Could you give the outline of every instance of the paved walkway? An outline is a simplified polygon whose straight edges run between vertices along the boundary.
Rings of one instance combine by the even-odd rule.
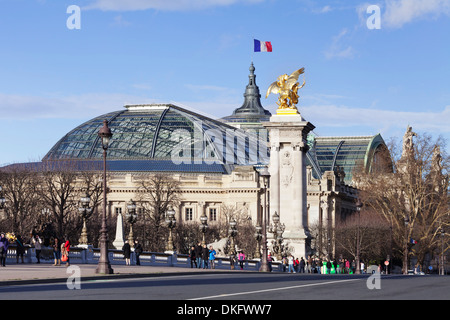
[[[69,276],[73,275],[73,269],[62,266],[54,266],[50,264],[11,264],[4,267],[0,267],[0,286],[17,284],[43,282],[62,281],[66,281]],[[72,265],[80,268],[80,274],[82,279],[96,279],[116,277],[134,277],[155,276],[163,274],[186,273],[198,272],[202,273],[207,272],[228,272],[232,270],[214,269],[202,269],[174,267],[144,266],[136,266],[114,265],[111,266],[115,274],[109,275],[95,274],[97,264],[80,264],[78,265]]]

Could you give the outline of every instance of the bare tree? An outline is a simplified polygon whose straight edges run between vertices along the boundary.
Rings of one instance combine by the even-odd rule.
[[[171,175],[160,173],[142,176],[138,181],[138,198],[137,200],[142,208],[143,218],[148,231],[147,235],[149,243],[149,248],[146,250],[157,251],[164,251],[167,234],[167,229],[165,223],[165,215],[169,208],[178,206],[181,191],[180,186],[180,182],[172,178]],[[144,223],[142,220],[138,223]]]
[[[37,219],[40,214],[39,199],[36,187],[38,183],[38,177],[36,172],[18,165],[12,165],[1,169],[0,174],[0,186],[2,186],[3,194],[6,200],[5,209],[5,218],[2,224],[4,229],[17,234],[23,235],[31,233],[33,226],[37,223]]]
[[[354,177],[358,187],[362,190],[361,196],[364,203],[383,216],[392,229],[392,236],[403,258],[403,272],[407,274],[408,266],[408,259],[411,254],[415,254],[422,263],[426,253],[432,252],[439,242],[438,232],[443,225],[448,227],[449,205],[448,156],[439,152],[439,158],[436,153],[446,143],[439,137],[434,143],[428,134],[416,135],[409,126],[403,140],[403,146],[401,155],[399,155],[397,147],[391,148],[391,159],[385,159],[384,163],[393,163],[393,171],[386,170],[382,167],[369,172],[359,170]],[[420,246],[412,246],[411,239],[417,240]]]

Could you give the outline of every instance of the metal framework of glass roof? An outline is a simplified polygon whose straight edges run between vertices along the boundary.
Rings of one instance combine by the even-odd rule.
[[[230,167],[234,165],[256,165],[267,162],[267,147],[263,143],[259,144],[252,135],[218,121],[203,116],[171,104],[154,104],[150,105],[141,105],[125,106],[126,110],[118,111],[99,116],[80,125],[68,133],[54,145],[42,161],[71,159],[82,160],[101,160],[103,151],[98,133],[105,118],[113,134],[108,150],[108,162],[115,161],[118,167],[119,162],[124,169],[130,170],[134,167],[130,161],[135,161],[135,166],[142,166],[142,160],[157,162],[156,171],[184,171],[185,168],[174,166],[174,164],[185,165],[195,165],[188,167],[200,171],[210,172],[212,168],[207,166],[214,164],[217,171],[230,171],[226,169],[218,170],[217,165]]]
[[[366,170],[370,170],[372,163],[377,152],[385,147],[385,143],[380,134],[373,136],[339,137],[315,137],[311,147],[307,154],[308,164],[312,166],[315,178],[320,178],[325,171],[335,171],[338,167],[345,172],[345,183],[351,183],[353,171],[358,164],[362,165]]]

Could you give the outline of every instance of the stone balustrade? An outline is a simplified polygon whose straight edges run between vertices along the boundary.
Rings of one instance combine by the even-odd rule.
[[[146,266],[155,266],[178,267],[190,268],[191,264],[189,256],[185,254],[169,253],[143,252],[140,256],[140,264]],[[69,255],[71,264],[97,264],[100,256],[100,249],[87,244],[86,246],[72,246]],[[125,265],[125,261],[122,250],[110,249],[108,253],[111,265]],[[45,264],[54,264],[53,253],[51,247],[42,247],[40,258],[40,263]],[[35,248],[27,245],[24,257],[24,263],[28,264],[37,263]],[[230,257],[216,257],[215,262],[215,269],[231,269],[230,261]],[[14,243],[9,245],[6,264],[16,264],[16,247]],[[244,260],[244,270],[250,270],[255,271],[259,270],[260,264],[260,260]],[[273,271],[281,271],[282,267],[280,262],[272,262]],[[136,265],[136,254],[133,251],[130,258],[131,265]],[[239,265],[236,261],[235,268],[240,269]],[[19,256],[19,263],[21,263],[21,259]]]

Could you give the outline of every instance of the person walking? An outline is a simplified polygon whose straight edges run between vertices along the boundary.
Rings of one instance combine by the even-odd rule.
[[[192,246],[189,254],[191,267],[192,269],[194,264],[195,264],[195,268],[198,268],[197,261],[196,253],[196,249],[195,246]]]
[[[7,251],[9,246],[9,242],[4,233],[1,233],[0,238],[0,263],[4,268],[6,265]]]
[[[207,269],[208,268],[209,252],[208,247],[207,249],[206,245],[203,245],[202,252],[202,267],[203,269]]]
[[[211,269],[215,269],[215,258],[216,252],[210,244],[209,251],[209,258]]]
[[[67,257],[66,258],[66,267],[70,266],[70,242],[66,236],[65,238],[61,244],[61,260],[63,260],[63,256]]]
[[[243,270],[243,266],[245,258],[245,253],[244,255],[243,251],[239,251],[238,258],[239,263],[241,270]]]
[[[301,257],[299,264],[299,273],[305,273],[305,261],[303,257]]]
[[[61,246],[60,242],[58,238],[54,238],[54,242],[52,246],[53,248],[54,262],[53,266],[60,266],[61,264]]]
[[[197,267],[200,268],[202,267],[202,247],[200,241],[197,246],[195,248],[195,254],[197,262]]]
[[[125,243],[122,248],[122,249],[126,264],[127,265],[129,266],[130,264],[131,249],[130,245],[128,241],[125,241]]]
[[[140,255],[142,254],[143,250],[143,249],[140,243],[136,239],[135,243],[135,247],[134,245],[135,250],[134,250],[136,258],[136,265],[140,265]]]
[[[294,258],[291,254],[288,258],[288,273],[296,273],[296,271],[294,269]]]
[[[42,241],[37,233],[32,239],[33,244],[35,248],[36,257],[38,265],[39,263],[40,265],[40,256],[42,248]]]
[[[17,235],[15,243],[16,243],[16,262],[18,265],[19,261],[19,256],[21,257],[22,265],[24,262],[24,258],[25,248],[23,242],[23,241],[20,235]]]
[[[332,264],[330,260],[328,259],[327,263],[326,261],[327,274],[331,274],[331,272]]]

